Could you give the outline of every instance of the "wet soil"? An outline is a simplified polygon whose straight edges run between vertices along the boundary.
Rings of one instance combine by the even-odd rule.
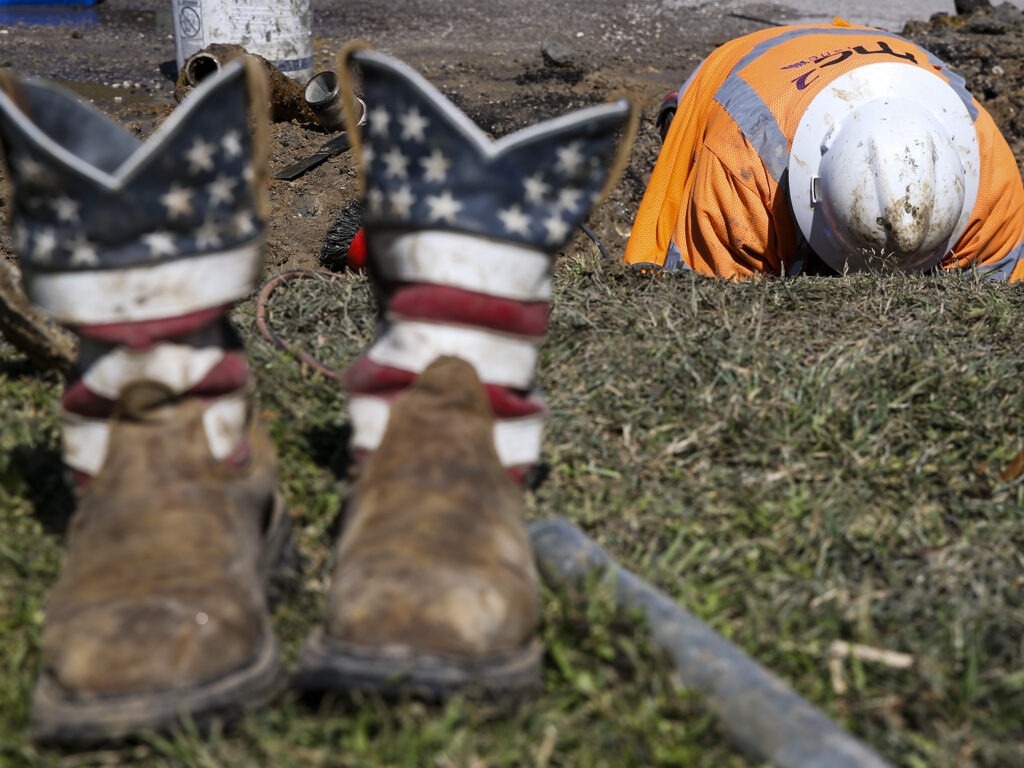
[[[778,6],[766,5],[762,14],[728,12],[730,4],[710,2],[691,9],[680,3],[553,0],[543,3],[515,0],[456,3],[451,0],[337,1],[314,1],[315,70],[335,69],[335,56],[347,40],[359,38],[417,68],[482,128],[495,137],[578,108],[627,93],[641,109],[641,128],[626,170],[611,196],[592,213],[587,223],[613,258],[619,258],[660,144],[652,122],[663,96],[682,82],[693,67],[718,44],[771,22],[786,22]],[[26,18],[0,10],[0,66],[61,81],[142,137],[147,137],[175,106],[177,71],[169,0],[110,0],[91,7]],[[1005,4],[960,16],[941,15],[908,24],[904,32],[963,72],[974,94],[990,109],[1020,160],[1024,154],[1024,13]],[[357,178],[350,152],[327,161],[294,181],[272,180],[268,224],[268,270],[319,266],[324,239],[340,211],[357,196]],[[271,174],[311,154],[332,136],[314,124],[294,117],[272,124]],[[10,232],[0,232],[0,252],[11,257]],[[583,234],[568,247],[589,247]]]

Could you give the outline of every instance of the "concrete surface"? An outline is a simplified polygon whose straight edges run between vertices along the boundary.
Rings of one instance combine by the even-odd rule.
[[[716,3],[725,13],[738,14],[767,22],[782,23],[813,23],[831,20],[838,16],[850,22],[869,25],[898,32],[909,19],[927,20],[934,13],[944,12],[955,14],[954,0],[831,0],[787,0],[775,3],[747,2],[740,0],[725,0]],[[707,0],[667,0],[665,7],[686,8],[707,7]],[[1010,4],[1024,9],[1024,0],[1014,0]]]

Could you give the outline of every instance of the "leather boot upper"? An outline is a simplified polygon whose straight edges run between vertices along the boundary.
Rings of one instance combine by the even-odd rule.
[[[346,507],[345,527],[337,552],[337,564],[330,588],[326,630],[334,638],[364,646],[406,648],[445,654],[477,656],[520,649],[533,634],[539,613],[539,588],[523,517],[522,492],[497,459],[492,437],[493,419],[485,393],[471,365],[454,357],[439,358],[394,405],[390,426],[378,450],[368,458]]]
[[[48,598],[43,636],[44,667],[60,684],[77,695],[104,695],[187,686],[208,681],[247,664],[270,629],[264,593],[267,567],[265,545],[274,491],[275,462],[269,441],[260,428],[250,429],[246,454],[232,463],[216,460],[209,452],[202,422],[203,406],[196,398],[142,406],[115,416],[108,455],[101,472],[79,493],[77,509],[70,526],[62,575]]]

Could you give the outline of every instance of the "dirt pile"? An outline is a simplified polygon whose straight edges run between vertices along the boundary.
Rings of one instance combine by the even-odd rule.
[[[1006,138],[1018,161],[1018,167],[1024,169],[1024,51],[1024,12],[1007,3],[995,7],[987,6],[978,8],[969,14],[952,16],[937,14],[927,21],[913,21],[904,26],[902,34],[933,53],[964,77],[972,94],[988,110]]]

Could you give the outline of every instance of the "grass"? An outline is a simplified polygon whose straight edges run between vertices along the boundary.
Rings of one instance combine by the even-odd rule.
[[[1024,765],[1024,482],[1013,462],[1024,447],[1021,350],[1024,346],[1024,296],[1020,287],[986,283],[972,276],[811,278],[753,284],[729,284],[685,277],[643,279],[579,245],[565,252],[556,268],[554,310],[538,376],[552,409],[545,447],[551,476],[527,501],[531,519],[566,514],[635,573],[662,589],[899,767]],[[748,766],[697,692],[681,690],[636,616],[619,615],[600,589],[584,600],[545,591],[542,632],[547,648],[543,694],[507,712],[457,698],[437,708],[414,702],[328,701],[316,707],[288,696],[229,731],[201,736],[189,730],[116,749],[79,753],[37,748],[26,741],[27,701],[35,677],[44,597],[56,574],[71,499],[60,477],[59,442],[53,409],[61,383],[3,346],[0,362],[0,557],[0,766],[559,766]],[[252,299],[234,314],[249,343],[262,408],[282,457],[282,480],[307,566],[301,590],[276,608],[275,621],[289,659],[321,613],[339,502],[346,486],[344,401],[337,383],[283,354],[257,333]],[[374,305],[365,279],[350,277],[296,282],[274,292],[270,317],[277,332],[331,366],[343,369],[372,335]],[[909,666],[835,654],[836,640],[906,654]]]

